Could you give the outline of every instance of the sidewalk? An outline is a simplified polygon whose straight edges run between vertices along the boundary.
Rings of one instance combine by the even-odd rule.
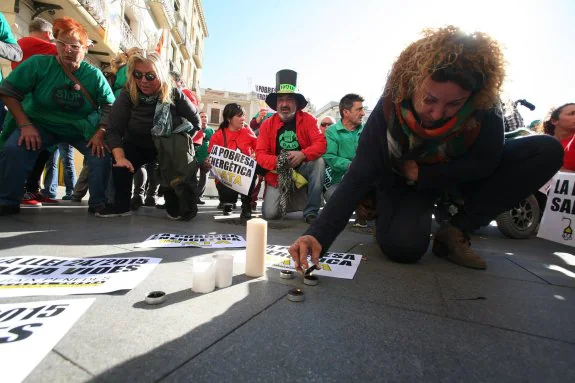
[[[0,217],[0,251],[2,256],[20,255],[83,256],[146,256],[163,258],[161,263],[139,286],[128,292],[94,295],[97,300],[30,375],[26,382],[284,382],[415,381],[438,382],[498,381],[563,382],[575,381],[575,254],[574,249],[537,239],[518,241],[504,238],[495,227],[482,228],[473,239],[474,247],[488,260],[487,271],[464,269],[428,254],[416,265],[394,264],[381,255],[371,235],[345,230],[331,249],[366,255],[353,280],[322,278],[318,287],[303,286],[300,280],[280,280],[278,270],[268,269],[265,278],[251,279],[243,275],[243,263],[234,264],[234,285],[206,295],[190,291],[191,257],[212,252],[206,249],[140,249],[133,246],[152,234],[162,232],[196,234],[213,232],[246,235],[244,226],[221,222],[216,200],[209,200],[192,222],[169,222],[157,208],[143,208],[130,217],[102,219],[87,214],[87,205],[64,203],[59,207],[25,208],[20,215]],[[268,244],[288,245],[307,228],[300,216],[293,214],[283,221],[269,226]],[[148,307],[142,300],[151,290],[163,290],[169,295],[166,304]],[[304,303],[289,303],[285,293],[294,286],[303,287],[307,297]],[[56,299],[62,297],[3,298],[1,303]]]

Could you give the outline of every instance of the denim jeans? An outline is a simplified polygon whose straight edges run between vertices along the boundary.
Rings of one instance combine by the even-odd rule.
[[[91,154],[91,149],[86,147],[87,141],[81,138],[69,142],[66,138],[57,136],[46,132],[36,125],[41,136],[42,146],[39,150],[34,151],[26,149],[25,145],[19,146],[18,141],[20,134],[19,130],[14,131],[7,140],[2,151],[0,151],[0,205],[9,206],[17,206],[24,192],[23,186],[29,173],[32,169],[41,149],[46,148],[64,142],[71,144],[85,156],[89,169],[89,189],[90,193],[89,206],[94,208],[106,204],[106,188],[111,168],[111,159],[108,153],[100,158]]]
[[[318,215],[321,204],[322,192],[324,180],[325,166],[324,160],[320,157],[314,161],[305,162],[295,169],[299,173],[306,178],[308,182],[307,187],[307,202],[302,215],[306,217],[311,214]],[[264,196],[264,200],[262,208],[262,214],[264,219],[276,219],[280,218],[279,203],[279,188],[266,185],[266,191]]]
[[[66,143],[58,145],[58,149],[51,155],[46,165],[46,170],[44,182],[44,189],[42,190],[42,194],[50,198],[56,198],[56,195],[58,183],[58,167],[59,159],[61,156],[64,167],[64,181],[66,189],[66,195],[71,196],[73,192],[76,181],[76,174],[74,166],[74,155],[72,146]]]

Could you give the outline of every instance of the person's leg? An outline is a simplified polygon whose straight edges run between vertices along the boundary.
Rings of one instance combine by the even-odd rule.
[[[64,168],[64,181],[66,190],[65,195],[66,199],[70,199],[74,190],[74,186],[76,182],[76,173],[74,165],[74,150],[72,146],[68,144],[64,143],[59,145],[59,149],[60,155],[62,159]]]
[[[311,217],[315,217],[318,215],[321,204],[323,184],[324,184],[325,168],[325,164],[323,158],[320,157],[314,161],[305,162],[298,167],[297,171],[307,179],[308,183],[307,187],[308,195],[308,201],[306,206],[303,211],[304,218]]]
[[[102,158],[92,154],[91,149],[86,147],[87,142],[83,140],[71,143],[72,145],[84,155],[88,168],[89,168],[88,181],[90,197],[88,202],[89,206],[89,211],[96,212],[103,209],[107,203],[106,194],[106,190],[111,169],[111,156],[107,153]]]
[[[80,202],[87,193],[88,189],[88,182],[89,168],[86,161],[84,157],[83,165],[82,169],[74,186],[74,189],[71,200],[75,202]]]
[[[32,170],[29,174],[27,178],[26,185],[26,192],[34,194],[38,193],[40,190],[40,182],[41,176],[51,155],[50,151],[42,150],[38,155],[36,161]]]
[[[209,170],[203,166],[199,166],[199,176],[197,188],[197,202],[203,204],[204,202],[200,200],[200,199],[205,191],[206,184],[207,180],[207,174]]]
[[[23,186],[28,175],[31,171],[39,154],[42,149],[35,151],[27,150],[25,146],[18,145],[18,140],[20,135],[20,131],[15,131],[10,136],[5,143],[3,149],[0,153],[0,186],[0,215],[18,213],[20,200],[24,192]],[[53,137],[39,129],[43,146],[53,145],[55,141]]]
[[[433,204],[436,198],[434,194],[429,194],[419,191],[414,187],[401,186],[397,187],[390,187],[385,190],[377,190],[377,206],[378,216],[376,224],[376,239],[383,253],[391,260],[402,263],[416,263],[425,253],[429,247]]]
[[[220,182],[217,182],[216,187],[218,192],[219,198],[223,206],[224,215],[229,215],[232,210],[233,204],[237,202],[238,194],[237,192],[231,189]]]
[[[256,175],[257,180],[255,185],[251,193],[251,206],[254,211],[257,207],[257,203],[259,194],[263,183],[264,177],[259,175]]]
[[[146,185],[148,178],[148,173],[146,167],[142,166],[137,168],[133,176],[133,190],[131,202],[131,210],[137,210],[143,205]]]
[[[156,199],[158,191],[159,185],[159,180],[157,179],[158,163],[156,160],[145,165],[148,177],[147,187],[146,192],[146,197],[144,201],[144,205],[147,206],[154,207],[156,204]]]
[[[51,198],[55,198],[57,189],[58,181],[58,172],[59,152],[57,148],[54,152],[52,152],[46,164],[45,170],[44,183],[44,188],[40,192],[43,196]]]
[[[262,217],[267,220],[270,220],[282,218],[280,212],[280,208],[279,204],[280,200],[280,192],[279,188],[271,186],[266,184],[264,195],[264,199],[262,207]]]
[[[333,194],[337,189],[339,185],[340,184],[332,184],[326,189],[324,193],[324,197],[326,202],[331,198]]]

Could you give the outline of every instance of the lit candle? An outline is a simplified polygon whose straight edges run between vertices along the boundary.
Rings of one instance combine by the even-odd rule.
[[[229,287],[232,283],[233,271],[233,256],[229,254],[217,254],[213,256],[216,260],[216,287],[221,288]]]
[[[259,277],[263,275],[265,266],[265,257],[267,242],[267,221],[259,218],[255,218],[247,221],[246,246],[246,260],[245,275],[252,277]]]
[[[193,270],[192,291],[199,293],[209,293],[215,289],[216,275],[216,260],[212,257],[200,257],[202,256],[193,258]]]

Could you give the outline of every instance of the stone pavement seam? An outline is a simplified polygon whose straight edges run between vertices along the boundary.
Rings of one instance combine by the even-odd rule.
[[[202,349],[190,358],[184,361],[170,371],[166,373],[158,379],[157,378],[156,382],[160,382],[167,378],[188,363],[191,362],[196,358],[220,342],[250,321],[286,297],[287,293],[276,300],[272,302],[261,310],[257,312],[245,320],[217,339],[213,342]]]
[[[95,375],[91,372],[71,359],[66,356],[57,350],[56,351],[56,347],[54,347],[51,351],[62,358],[81,370],[88,374],[91,378],[95,378]]]
[[[546,280],[540,276],[531,271],[520,264],[514,261],[508,257],[505,257],[506,259],[515,265],[526,271],[544,282],[549,285],[554,285],[554,284]],[[536,283],[535,281],[534,283]]]

